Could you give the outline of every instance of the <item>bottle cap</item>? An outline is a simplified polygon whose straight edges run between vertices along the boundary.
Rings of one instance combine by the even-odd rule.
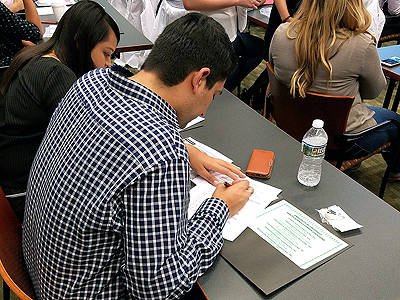
[[[320,119],[315,119],[312,124],[312,127],[316,128],[320,129],[318,128],[323,128],[324,124],[324,121]]]

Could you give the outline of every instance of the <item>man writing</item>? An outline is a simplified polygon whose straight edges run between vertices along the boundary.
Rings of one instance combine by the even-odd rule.
[[[196,280],[213,262],[223,243],[222,230],[228,217],[242,208],[253,191],[248,181],[236,179],[244,176],[237,167],[209,157],[192,147],[185,145],[178,131],[194,118],[204,113],[214,97],[222,92],[225,79],[236,67],[236,59],[228,37],[219,23],[201,14],[192,13],[170,24],[159,37],[140,72],[128,78],[123,75],[125,69],[115,66],[110,69],[100,69],[86,74],[76,82],[56,109],[32,167],[28,185],[23,237],[24,256],[39,299],[176,299],[188,291]],[[212,197],[206,200],[191,219],[186,219],[189,200],[189,165],[217,187]],[[227,188],[208,173],[208,170],[220,171],[235,179],[233,186]]]

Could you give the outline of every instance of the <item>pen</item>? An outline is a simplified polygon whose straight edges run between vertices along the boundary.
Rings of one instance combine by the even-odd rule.
[[[229,187],[233,185],[227,182],[224,182],[225,187]]]
[[[56,22],[48,21],[41,21],[42,24],[58,24]]]

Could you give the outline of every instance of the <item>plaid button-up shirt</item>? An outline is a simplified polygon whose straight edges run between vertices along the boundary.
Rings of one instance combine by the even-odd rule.
[[[60,103],[53,116],[46,134],[32,167],[28,187],[23,236],[24,256],[39,299],[178,299],[213,262],[223,243],[222,230],[228,216],[228,208],[224,202],[215,198],[207,199],[191,219],[187,219],[190,186],[189,177],[189,160],[186,148],[180,135],[176,114],[172,107],[152,91],[112,70],[117,68],[94,70],[78,80]]]

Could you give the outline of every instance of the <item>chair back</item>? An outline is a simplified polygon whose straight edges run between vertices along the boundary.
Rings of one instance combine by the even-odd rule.
[[[35,299],[35,295],[32,283],[23,258],[22,249],[22,227],[4,194],[0,187],[0,274],[4,281],[13,292],[22,300]]]
[[[283,84],[276,79],[272,66],[267,61],[267,67],[270,83],[270,90],[272,106],[272,117],[276,122],[277,126],[296,139],[301,142],[304,135],[311,126],[314,119],[322,119],[324,122],[324,128],[328,136],[328,143],[327,148],[331,150],[338,150],[339,148],[335,142],[338,136],[342,135],[345,131],[348,117],[354,98],[353,96],[337,96],[307,92],[305,98],[298,96],[292,97],[289,87]]]

